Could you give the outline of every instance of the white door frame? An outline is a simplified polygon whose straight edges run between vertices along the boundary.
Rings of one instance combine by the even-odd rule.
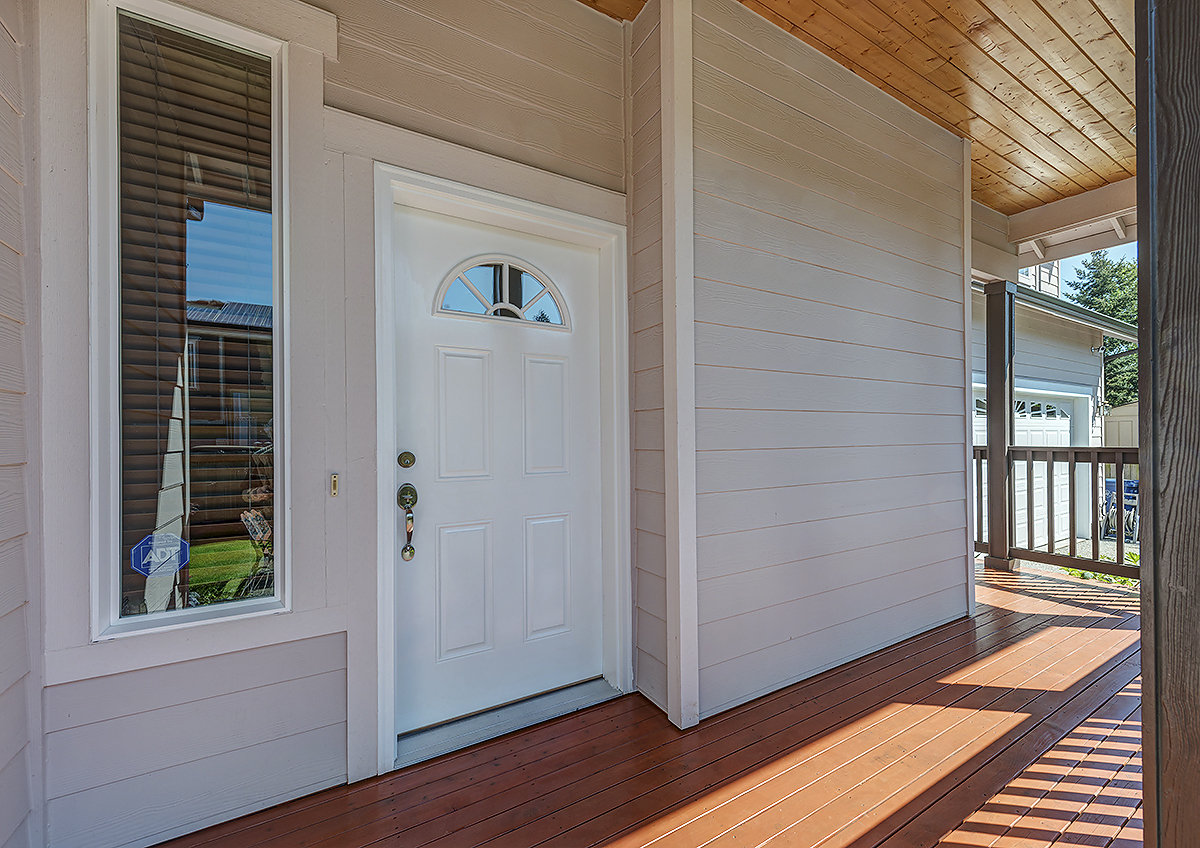
[[[395,696],[395,494],[392,490],[393,475],[385,471],[395,459],[395,321],[393,292],[394,208],[396,204],[461,217],[600,250],[599,328],[601,385],[601,522],[603,585],[603,674],[611,686],[625,693],[633,689],[631,533],[631,476],[625,226],[377,162],[375,166],[376,270],[376,301],[378,605],[379,774],[393,770],[396,752]]]

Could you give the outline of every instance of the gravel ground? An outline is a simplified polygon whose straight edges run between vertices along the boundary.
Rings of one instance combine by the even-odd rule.
[[[1100,553],[1102,557],[1107,557],[1116,562],[1117,555],[1117,544],[1115,539],[1101,539],[1100,544]],[[1078,539],[1077,544],[1077,556],[1087,558],[1092,556],[1091,541],[1086,539]],[[1126,553],[1140,553],[1140,545],[1136,542],[1126,542],[1124,549]]]
[[[1100,540],[1100,553],[1102,557],[1108,557],[1111,561],[1116,562],[1116,540],[1111,538]],[[1021,568],[1029,568],[1051,572],[1066,573],[1061,569],[1046,564],[1029,561],[1021,561]],[[1091,541],[1087,539],[1077,539],[1076,555],[1081,558],[1091,558]],[[1136,542],[1126,542],[1125,547],[1125,552],[1140,553],[1140,545]],[[1068,550],[1066,539],[1056,543],[1056,553],[1067,554]],[[1079,570],[1087,570],[1086,563],[1081,563]],[[977,559],[982,562],[982,554],[978,554]]]

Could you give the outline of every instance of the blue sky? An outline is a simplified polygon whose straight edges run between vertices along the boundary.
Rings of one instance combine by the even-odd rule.
[[[1082,254],[1082,255],[1062,260],[1060,268],[1062,284],[1064,295],[1068,289],[1073,290],[1077,276],[1076,269],[1081,268],[1083,260],[1091,254]],[[1106,250],[1110,259],[1115,261],[1125,258],[1137,261],[1137,243],[1135,242]]]

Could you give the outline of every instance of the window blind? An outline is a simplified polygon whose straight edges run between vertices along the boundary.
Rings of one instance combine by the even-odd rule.
[[[126,14],[118,15],[120,184],[121,615],[133,615],[232,600],[273,587],[273,549],[269,535],[273,506],[273,309],[271,279],[271,60]],[[183,568],[154,571],[144,555],[147,539],[177,537],[189,543],[190,560]],[[256,513],[268,528],[251,532]]]

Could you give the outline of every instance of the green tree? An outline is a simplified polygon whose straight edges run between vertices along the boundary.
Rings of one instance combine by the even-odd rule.
[[[1111,260],[1105,250],[1092,252],[1076,271],[1075,291],[1067,291],[1066,297],[1082,306],[1132,324],[1137,324],[1137,262],[1129,259]],[[1137,354],[1107,363],[1105,367],[1105,401],[1113,406],[1117,406],[1137,400]],[[1104,352],[1106,356],[1134,348],[1134,343],[1107,337],[1104,341]]]

